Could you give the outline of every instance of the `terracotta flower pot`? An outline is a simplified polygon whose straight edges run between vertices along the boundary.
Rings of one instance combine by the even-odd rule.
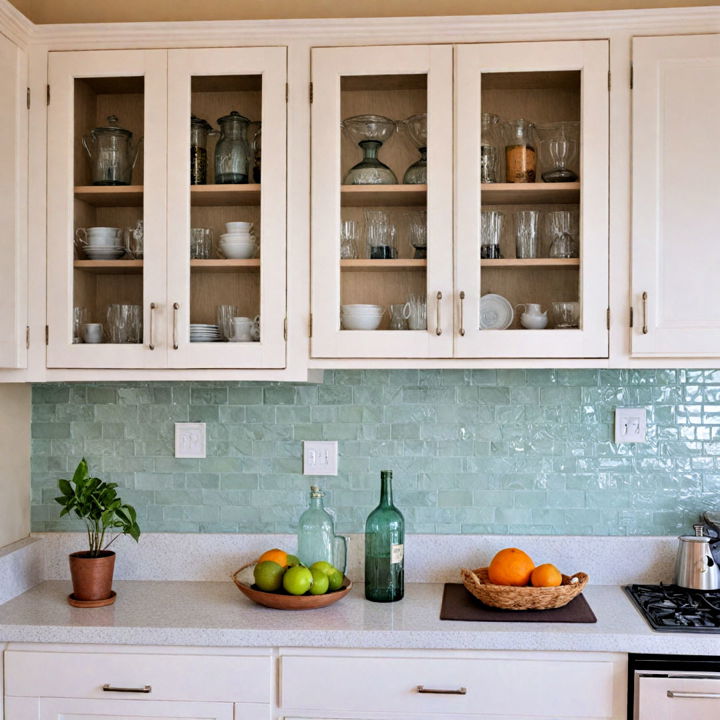
[[[71,553],[69,557],[70,568],[73,587],[73,594],[75,599],[83,601],[94,601],[108,599],[112,593],[112,584],[115,560],[115,553],[111,551],[101,551],[98,557],[92,557],[88,551]]]

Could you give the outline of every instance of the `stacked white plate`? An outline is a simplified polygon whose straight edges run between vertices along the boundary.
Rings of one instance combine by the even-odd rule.
[[[190,324],[190,342],[217,342],[221,340],[219,328],[217,325],[207,324],[197,324]]]
[[[376,330],[380,325],[385,309],[383,306],[364,304],[341,305],[341,322],[343,329],[350,330]]]
[[[481,297],[480,304],[480,329],[497,329],[501,330],[506,329],[512,324],[514,316],[514,311],[511,303],[504,296],[489,293]]]
[[[122,258],[125,254],[126,250],[123,246],[112,246],[90,245],[85,245],[84,251],[88,258],[92,260],[113,260]]]

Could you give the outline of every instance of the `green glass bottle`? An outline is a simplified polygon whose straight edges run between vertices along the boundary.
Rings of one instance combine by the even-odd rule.
[[[367,518],[365,532],[365,599],[376,602],[394,602],[402,599],[404,595],[404,518],[400,511],[394,506],[392,498],[392,471],[381,471],[381,492],[380,503]]]

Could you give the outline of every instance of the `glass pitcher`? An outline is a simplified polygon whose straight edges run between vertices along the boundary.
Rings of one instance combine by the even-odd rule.
[[[132,140],[133,133],[118,126],[119,118],[114,115],[107,116],[108,126],[94,128],[89,134],[82,137],[82,144],[90,159],[92,185],[130,185],[132,176],[142,142],[142,137],[134,146]]]
[[[220,127],[220,137],[215,148],[215,183],[220,184],[248,184],[249,167],[252,156],[247,137],[248,127],[252,121],[233,110],[229,115],[221,117],[217,121]]]
[[[301,562],[308,567],[319,561],[327,561],[344,574],[346,569],[347,549],[347,537],[335,535],[334,518],[323,506],[323,500],[324,494],[319,487],[313,485],[310,489],[310,499],[308,509],[301,515],[298,528],[298,556]]]

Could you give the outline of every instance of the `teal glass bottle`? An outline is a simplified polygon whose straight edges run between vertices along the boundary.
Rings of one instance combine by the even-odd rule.
[[[376,602],[394,602],[402,599],[404,595],[404,519],[402,513],[393,505],[392,490],[392,471],[381,471],[381,492],[380,503],[368,516],[365,529],[365,599]]]

